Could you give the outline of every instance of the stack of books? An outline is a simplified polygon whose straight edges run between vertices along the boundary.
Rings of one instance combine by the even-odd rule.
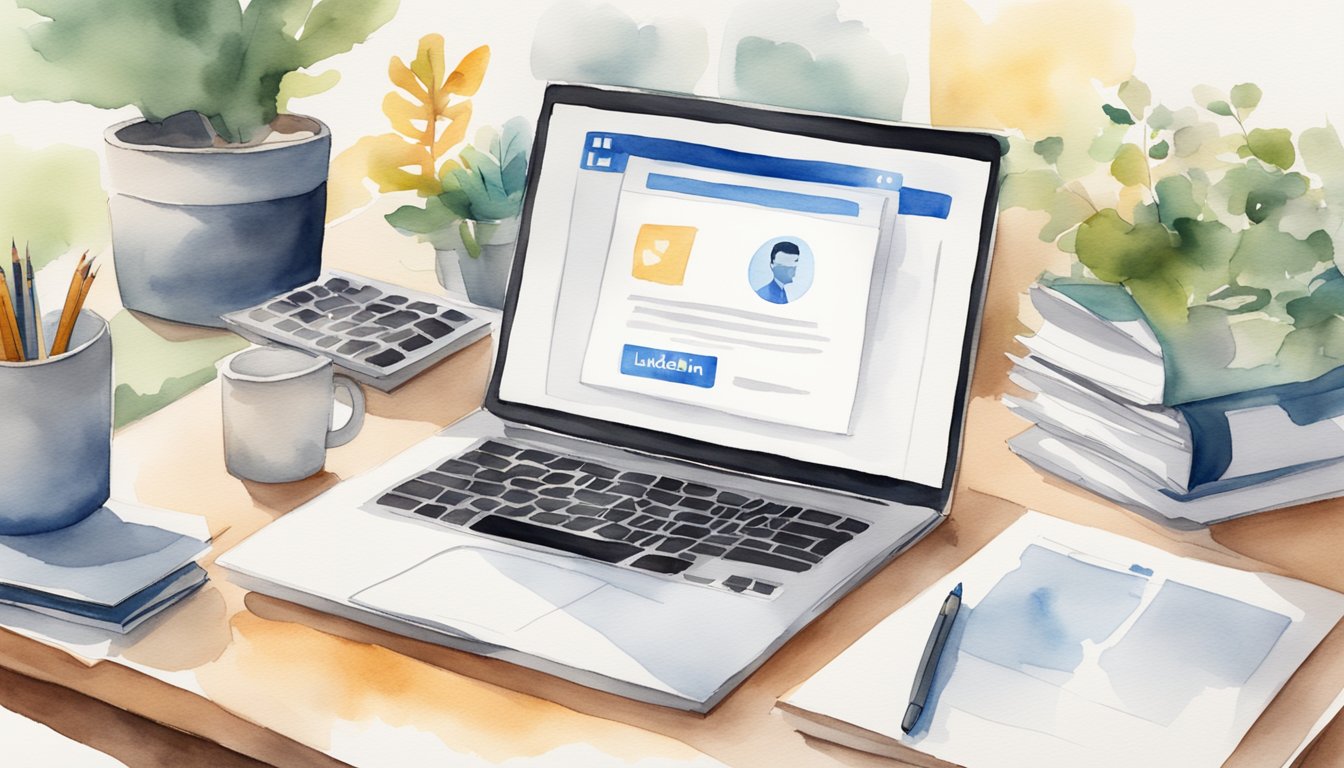
[[[1034,465],[1132,509],[1180,527],[1204,525],[1242,515],[1344,494],[1344,367],[1313,379],[1171,405],[1169,372],[1159,340],[1123,286],[1058,280],[1030,288],[1030,299],[1044,321],[1035,335],[1017,337],[1028,353],[1025,357],[1009,356],[1015,364],[1009,377],[1027,396],[1005,395],[1005,404],[1036,425],[1008,442],[1012,450]]]
[[[111,501],[79,523],[52,532],[18,536],[0,536],[0,604],[87,626],[124,634],[199,589],[207,580],[206,572],[195,560],[209,549],[209,537],[198,517]],[[0,612],[0,623],[8,623],[14,612]]]

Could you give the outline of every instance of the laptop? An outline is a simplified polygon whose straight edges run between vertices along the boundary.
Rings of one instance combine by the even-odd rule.
[[[894,125],[621,89],[552,84],[545,90],[494,367],[482,409],[361,476],[344,481],[226,552],[218,561],[244,587],[419,639],[509,661],[634,699],[697,712],[708,711],[803,626],[942,521],[949,510],[994,221],[1000,143],[983,134]]]

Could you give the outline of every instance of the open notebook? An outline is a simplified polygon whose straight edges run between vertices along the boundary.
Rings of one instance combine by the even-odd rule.
[[[1112,534],[1029,512],[955,571],[904,606],[779,702],[779,708],[798,730],[861,749],[926,762],[920,753],[963,765],[1056,766],[1221,765],[1291,675],[1344,613],[1344,595],[1285,577],[1240,571],[1177,556]],[[937,670],[927,709],[909,735],[900,728],[922,649],[944,598],[957,582],[964,582],[964,602]]]

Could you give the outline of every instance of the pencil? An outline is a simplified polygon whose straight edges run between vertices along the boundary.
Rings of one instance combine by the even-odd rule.
[[[85,263],[86,252],[81,258],[73,273],[52,347],[51,352],[53,356],[61,354],[67,350],[69,341],[77,315],[77,305],[81,291],[91,263]]]
[[[21,350],[18,345],[18,339],[15,320],[9,294],[8,283],[3,269],[0,267],[0,343],[7,361],[23,362],[24,358]]]
[[[93,283],[101,269],[101,265],[99,265],[87,275],[83,282],[76,306],[75,311],[76,316],[81,311],[83,306],[90,291]],[[91,262],[89,266],[93,266]]]
[[[43,324],[43,317],[35,283],[31,259],[25,248],[25,253],[27,264],[28,286],[30,298],[30,304],[35,321],[34,325],[35,331],[34,336],[37,348],[37,360],[48,360],[48,351]]]
[[[25,352],[26,357],[30,360],[40,359],[38,332],[41,324],[41,318],[36,307],[36,300],[33,265],[28,244],[26,242],[24,254],[24,285],[20,287],[24,294],[25,300],[26,324],[23,328],[26,343]]]
[[[16,246],[16,242],[12,239],[11,246],[13,289],[12,303],[18,337],[17,342],[24,354],[25,359],[28,355],[28,345],[26,301],[24,287],[25,282],[23,268]]]

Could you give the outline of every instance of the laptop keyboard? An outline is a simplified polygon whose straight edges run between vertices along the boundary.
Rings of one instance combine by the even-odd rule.
[[[373,507],[488,536],[545,547],[640,571],[761,596],[776,596],[781,582],[740,575],[705,577],[692,572],[711,560],[770,567],[784,575],[808,570],[870,527],[865,522],[830,512],[783,504],[672,477],[628,471],[503,440],[488,440],[471,450],[392,487],[371,501]]]

